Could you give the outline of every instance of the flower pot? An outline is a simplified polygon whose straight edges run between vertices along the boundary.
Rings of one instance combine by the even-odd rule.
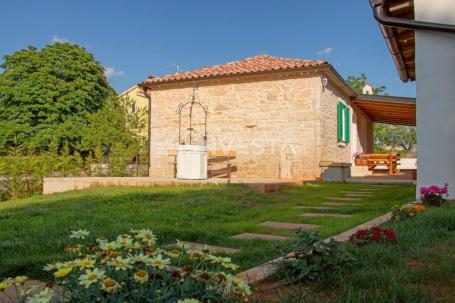
[[[368,161],[365,159],[354,159],[354,164],[357,166],[366,166],[368,165]]]

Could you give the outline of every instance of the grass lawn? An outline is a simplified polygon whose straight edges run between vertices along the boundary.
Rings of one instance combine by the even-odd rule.
[[[315,302],[342,303],[346,302],[361,303],[365,302],[386,303],[401,302],[412,303],[455,302],[455,201],[440,208],[434,208],[412,219],[400,222],[388,222],[385,226],[394,228],[397,233],[397,239],[395,243],[370,244],[363,247],[357,248],[347,244],[348,249],[358,259],[358,263],[353,269],[342,272],[321,282],[294,286],[280,289],[275,292],[274,300],[261,302],[290,302],[294,303]]]
[[[300,223],[309,223],[322,225],[319,230],[324,237],[338,233],[387,212],[393,205],[413,201],[415,186],[403,185],[377,190],[373,197],[362,198],[362,205],[348,205],[336,207],[331,213],[354,214],[348,218],[330,218],[326,217],[306,218],[298,216],[307,210],[293,208],[298,205],[319,205],[329,197],[343,197],[342,191],[371,187],[369,185],[338,183],[310,183],[269,194],[259,194],[242,185],[224,185],[163,187],[97,188],[0,203],[0,276],[9,276],[24,274],[34,278],[48,279],[41,269],[44,264],[52,260],[67,258],[63,253],[63,249],[69,240],[67,236],[72,229],[87,229],[91,231],[92,240],[99,236],[113,237],[134,228],[150,228],[157,233],[160,244],[174,243],[175,239],[238,248],[242,251],[232,256],[233,260],[241,266],[239,270],[247,269],[290,251],[294,241],[233,240],[230,236],[244,232],[267,233],[295,237],[295,232],[258,226],[257,224],[267,220]]]

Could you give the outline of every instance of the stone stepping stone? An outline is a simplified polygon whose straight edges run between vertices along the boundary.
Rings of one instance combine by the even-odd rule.
[[[374,195],[366,193],[355,193],[357,194],[351,193],[353,194],[346,194],[347,197],[370,197],[374,196]]]
[[[329,199],[327,200],[336,201],[361,201],[361,198],[355,197],[331,197],[326,199]]]
[[[231,238],[235,239],[244,240],[252,240],[257,239],[271,241],[281,241],[292,240],[292,238],[283,236],[274,235],[268,234],[248,233],[243,233],[232,236]]]
[[[330,217],[343,218],[347,218],[352,217],[352,215],[346,214],[325,213],[314,213],[309,212],[299,215],[302,217]]]
[[[335,206],[362,206],[364,205],[360,203],[356,203],[340,202],[325,202],[323,203],[322,204],[322,205]]]
[[[316,206],[296,206],[293,208],[300,209],[308,209],[325,210],[331,210],[334,208],[330,207]]]
[[[207,249],[212,252],[219,253],[231,254],[235,254],[240,252],[240,249],[231,248],[227,247],[216,246],[203,244],[201,243],[190,242],[186,242],[182,241],[181,243],[183,244],[190,249],[194,250],[198,250]]]
[[[354,194],[365,195],[374,194],[369,192],[355,191],[341,191],[341,193],[348,194]]]
[[[267,221],[259,224],[261,226],[273,228],[278,229],[297,230],[302,229],[304,230],[317,228],[321,225],[307,224],[294,223],[284,222],[271,221]]]
[[[378,184],[371,184],[370,186],[376,187],[387,188],[393,187],[392,185]]]

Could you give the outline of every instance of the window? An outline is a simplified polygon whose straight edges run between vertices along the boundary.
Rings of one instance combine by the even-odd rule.
[[[350,138],[350,111],[349,107],[342,102],[341,101],[338,103],[337,112],[337,137],[338,141],[346,143],[348,143]]]
[[[134,100],[133,103],[131,105],[131,109],[132,113],[135,113],[136,111],[136,103]]]

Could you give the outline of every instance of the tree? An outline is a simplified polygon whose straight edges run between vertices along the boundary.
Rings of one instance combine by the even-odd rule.
[[[98,146],[102,148],[105,154],[109,154],[112,150],[114,145],[121,145],[125,148],[129,148],[134,145],[138,150],[144,142],[143,138],[139,135],[139,131],[144,128],[145,122],[144,113],[140,110],[133,112],[129,111],[131,100],[117,97],[112,97],[107,99],[104,106],[96,112],[87,115],[87,124],[82,130],[82,139],[80,149],[83,151],[95,150]]]
[[[416,143],[416,128],[408,126],[383,124],[377,123],[374,128],[375,132],[374,137],[376,147],[378,150],[385,149],[389,149],[396,150],[398,146],[401,149],[405,151],[409,151],[413,148]]]
[[[374,126],[374,142],[376,151],[382,151],[385,149],[390,149],[394,150],[398,147],[406,151],[410,151],[416,143],[416,128],[414,127],[398,125],[394,125],[375,123]],[[359,77],[349,76],[346,81],[354,91],[356,94],[362,94],[363,88],[367,81],[367,75],[362,73]],[[382,94],[387,95],[386,91],[386,87],[383,85],[377,88],[373,88],[374,93],[378,95]]]
[[[61,145],[76,146],[81,140],[81,130],[87,122],[87,115],[97,111],[102,108],[106,99],[115,93],[109,85],[105,76],[103,67],[95,60],[94,56],[78,45],[67,43],[56,43],[40,49],[29,47],[4,57],[4,61],[0,66],[4,69],[0,74],[0,150],[14,146],[32,148],[37,151],[47,150],[48,146],[52,140],[56,140]]]
[[[365,73],[362,73],[361,75],[357,77],[353,76],[348,76],[346,80],[346,81],[351,88],[352,88],[354,92],[358,94],[362,94],[363,90],[363,88],[367,82],[367,77]],[[379,95],[384,92],[385,92],[386,88],[383,84],[382,86],[373,89],[374,94]],[[387,92],[383,94],[387,95]]]

